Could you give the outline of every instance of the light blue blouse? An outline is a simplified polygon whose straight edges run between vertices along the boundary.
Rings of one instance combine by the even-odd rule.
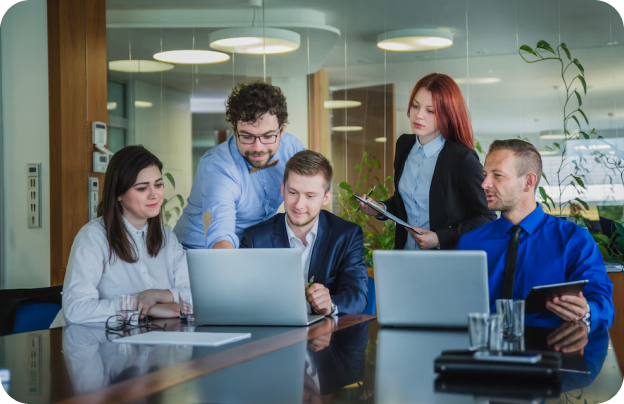
[[[404,202],[407,214],[407,219],[408,223],[414,226],[430,230],[429,201],[430,189],[434,172],[438,157],[445,143],[445,138],[441,135],[436,138],[425,145],[421,145],[417,136],[415,143],[408,156],[399,184],[398,190]],[[405,246],[405,250],[418,250],[419,248],[412,237],[408,235],[407,242]]]

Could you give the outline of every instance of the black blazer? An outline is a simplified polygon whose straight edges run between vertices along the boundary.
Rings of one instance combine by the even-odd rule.
[[[495,219],[497,215],[487,208],[487,202],[481,185],[484,180],[481,164],[475,151],[455,142],[447,140],[440,153],[437,160],[432,180],[429,197],[430,230],[436,232],[439,240],[441,249],[454,249],[461,235]],[[395,194],[386,201],[382,201],[386,206],[389,212],[407,222],[407,214],[405,206],[398,189],[398,185],[408,156],[416,141],[416,134],[404,134],[397,140],[394,166],[395,174],[394,178]],[[403,226],[396,226],[395,241],[395,249],[404,249],[409,235]]]

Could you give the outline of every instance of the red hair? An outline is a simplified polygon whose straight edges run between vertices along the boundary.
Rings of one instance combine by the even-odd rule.
[[[464,102],[463,96],[460,89],[454,80],[450,76],[439,73],[432,73],[419,80],[413,90],[410,97],[408,109],[408,117],[415,95],[419,89],[424,88],[431,92],[438,126],[445,139],[453,141],[474,150],[474,138],[467,108]]]

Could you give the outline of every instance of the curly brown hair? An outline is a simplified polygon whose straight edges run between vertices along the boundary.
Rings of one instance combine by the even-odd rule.
[[[288,115],[287,108],[286,99],[279,87],[260,81],[254,81],[252,82],[243,82],[236,85],[233,89],[226,102],[226,121],[230,123],[235,129],[238,122],[254,123],[258,118],[268,112],[272,115],[276,116],[280,127],[287,122]]]

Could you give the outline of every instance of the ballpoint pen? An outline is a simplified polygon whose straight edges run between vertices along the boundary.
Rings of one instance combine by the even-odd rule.
[[[375,190],[376,189],[376,185],[365,195],[367,196],[363,199],[367,199]],[[355,212],[359,212],[360,211],[360,207],[358,207]]]
[[[312,277],[309,281],[306,287],[306,292],[312,284],[314,280],[314,276],[312,276]]]

